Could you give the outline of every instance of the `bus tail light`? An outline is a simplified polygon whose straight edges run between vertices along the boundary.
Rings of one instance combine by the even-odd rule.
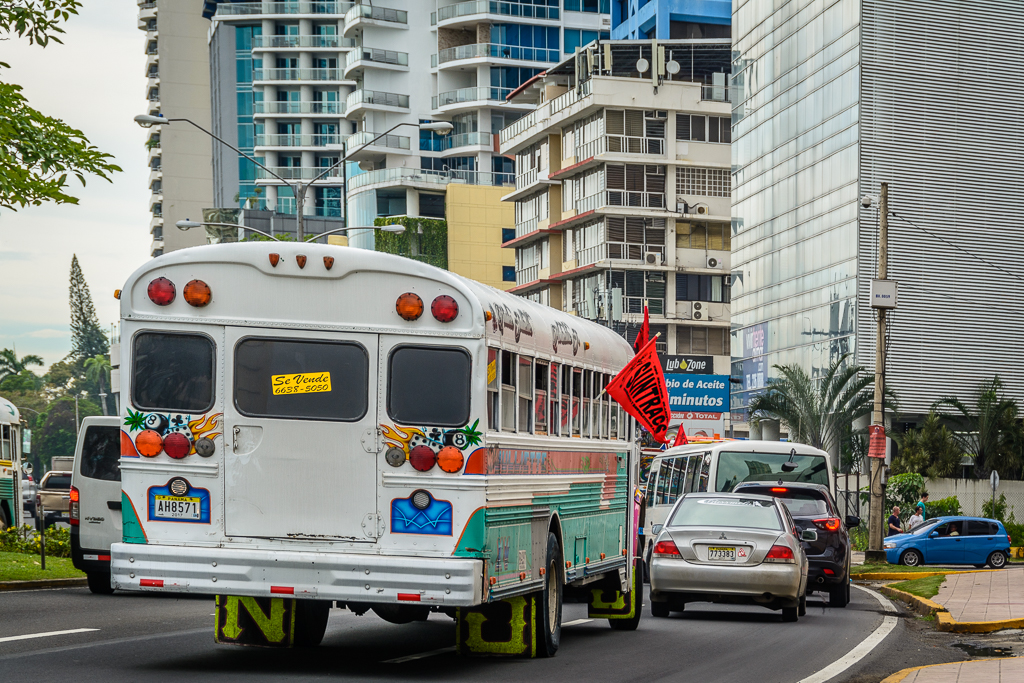
[[[458,303],[453,297],[446,295],[440,295],[433,300],[431,307],[431,312],[434,318],[440,322],[445,323],[451,322],[458,316],[459,310]]]
[[[409,462],[416,470],[424,472],[428,471],[433,468],[436,463],[437,457],[433,450],[429,446],[423,445],[419,445],[410,450],[409,457]]]
[[[192,446],[191,441],[183,434],[179,432],[174,432],[163,438],[163,449],[169,457],[176,459],[180,459],[184,458],[190,454]]]
[[[145,430],[136,437],[135,442],[136,448],[141,455],[147,457],[154,457],[160,453],[163,449],[163,441],[160,435],[154,430]]]
[[[437,462],[440,469],[447,473],[457,473],[461,471],[464,463],[464,457],[461,451],[457,448],[453,446],[445,446],[437,453]]]
[[[405,320],[410,321],[414,321],[420,318],[424,309],[424,305],[422,300],[416,293],[408,292],[399,296],[396,302],[396,312]]]
[[[72,486],[70,490],[69,499],[69,526],[78,526],[80,519],[80,492],[76,487]]]
[[[150,282],[147,291],[148,295],[152,302],[159,306],[165,306],[170,304],[174,301],[176,294],[176,289],[173,283],[168,279],[163,277],[159,277]]]
[[[183,296],[187,303],[195,307],[203,307],[210,303],[211,299],[211,289],[206,283],[197,279],[191,281],[185,285],[183,292]]]

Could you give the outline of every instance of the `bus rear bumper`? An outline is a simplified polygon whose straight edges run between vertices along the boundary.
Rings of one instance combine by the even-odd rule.
[[[482,560],[459,558],[416,558],[360,554],[170,546],[116,543],[111,545],[111,574],[113,587],[121,590],[263,597],[288,597],[349,602],[465,606],[481,604],[484,593]]]

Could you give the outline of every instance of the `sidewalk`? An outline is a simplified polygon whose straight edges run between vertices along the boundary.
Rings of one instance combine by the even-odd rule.
[[[928,666],[914,669],[907,669],[885,678],[881,683],[1018,683],[1024,679],[1024,658],[1008,658],[1004,659],[988,659]]]
[[[958,622],[981,622],[1024,618],[1024,583],[1019,576],[1005,570],[991,572],[964,574],[952,574],[948,575],[933,600],[946,608],[952,619]]]

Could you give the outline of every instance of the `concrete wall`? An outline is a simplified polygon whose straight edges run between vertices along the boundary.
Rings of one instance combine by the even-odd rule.
[[[988,480],[940,479],[926,479],[926,487],[932,501],[954,495],[958,498],[963,514],[968,515],[982,516],[982,505],[992,499],[992,492]],[[996,492],[996,499],[1005,494],[1008,516],[1012,505],[1015,518],[1018,522],[1024,521],[1024,481],[1001,481]]]
[[[515,225],[514,204],[500,201],[501,197],[508,192],[508,188],[457,184],[447,185],[446,212],[448,227],[448,266],[452,272],[500,289],[507,289],[516,283],[502,280],[502,266],[513,266],[515,262],[514,250],[501,248],[501,229]]]

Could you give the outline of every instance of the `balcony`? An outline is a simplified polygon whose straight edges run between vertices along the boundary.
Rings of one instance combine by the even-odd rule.
[[[379,134],[363,131],[351,135],[345,140],[345,144],[348,154],[352,154],[359,147],[365,145],[373,141],[371,148],[376,147],[386,148],[396,150],[411,150],[411,141],[409,137],[390,134],[375,140]]]
[[[665,193],[659,193],[636,191],[612,190],[606,190],[575,201],[575,209],[577,213],[581,213],[601,208],[613,207],[632,208],[642,208],[660,210],[666,210]]]
[[[482,132],[470,132],[472,133],[450,134],[442,138],[443,142],[441,148],[442,152],[448,152],[462,148],[473,146],[483,146],[493,150],[493,134]]]
[[[516,223],[515,230],[516,238],[520,238],[537,231],[539,223],[539,219],[535,217],[536,218],[529,219],[521,223]]]
[[[437,55],[438,66],[452,62],[473,59],[507,59],[519,61],[546,62],[558,62],[560,57],[559,51],[528,47],[511,46],[487,43],[474,43],[441,50]]]
[[[328,145],[340,145],[344,136],[333,134],[261,134],[255,136],[255,147],[324,147]]]
[[[291,115],[307,114],[312,115],[318,114],[340,116],[344,111],[343,103],[339,101],[307,102],[281,101],[259,101],[254,103],[254,113],[258,115],[276,114]]]
[[[309,81],[324,82],[331,81],[340,83],[346,81],[341,70],[336,68],[266,68],[253,70],[253,82],[264,81],[270,82],[277,81]]]
[[[498,103],[505,104],[505,97],[512,92],[512,88],[488,87],[469,87],[451,91],[443,92],[432,98],[432,109],[452,111],[462,108],[457,105],[471,104],[471,108],[485,106],[489,103]]]
[[[408,53],[362,47],[347,53],[345,67],[345,76],[348,77],[360,69],[367,67],[375,67],[392,70],[408,70]]]
[[[218,3],[215,16],[222,19],[238,16],[261,15],[343,15],[353,6],[352,2],[337,0],[288,0],[281,2],[262,2]]]
[[[347,96],[345,114],[346,118],[353,112],[361,108],[379,109],[385,111],[400,111],[407,112],[409,108],[409,96],[404,94],[392,93],[359,89],[354,91]]]
[[[356,4],[345,15],[344,32],[346,36],[352,31],[362,26],[375,26],[408,29],[407,11],[399,10],[372,5]]]
[[[534,265],[516,270],[516,285],[523,285],[537,281],[539,278],[539,265]]]
[[[666,148],[664,138],[617,135],[606,135],[592,141],[575,147],[574,156],[579,161],[589,159],[603,153],[625,154],[636,155],[640,154],[651,155],[664,155]]]
[[[513,182],[512,174],[471,171],[440,171],[426,170],[404,167],[397,167],[366,172],[351,177],[348,182],[349,190],[353,191],[370,185],[385,184],[399,185],[413,183],[424,183],[441,187],[451,183],[499,186],[509,185]]]
[[[559,17],[559,7],[547,7],[508,1],[486,0],[475,0],[477,1],[464,2],[439,8],[437,12],[436,21],[439,26],[455,27],[463,23],[477,23],[480,19],[477,15],[486,14],[533,19],[558,21]]]
[[[515,176],[515,186],[517,190],[520,190],[536,183],[539,177],[539,170],[535,168],[519,173]]]
[[[729,86],[703,85],[701,88],[701,101],[727,102],[731,103],[737,101],[739,87]]]
[[[279,178],[286,180],[304,180],[309,181],[323,173],[325,169],[320,167],[267,167],[280,178],[273,176],[262,168],[256,167],[256,176],[257,180],[271,181],[279,181]],[[320,179],[325,181],[330,180],[336,181],[341,178],[341,167],[338,165]]]
[[[318,49],[332,49],[353,48],[357,46],[356,40],[352,38],[346,38],[335,35],[308,35],[304,36],[290,35],[284,36],[274,35],[262,36],[264,35],[253,36],[253,49],[260,49],[272,48],[277,49],[297,48]]]

